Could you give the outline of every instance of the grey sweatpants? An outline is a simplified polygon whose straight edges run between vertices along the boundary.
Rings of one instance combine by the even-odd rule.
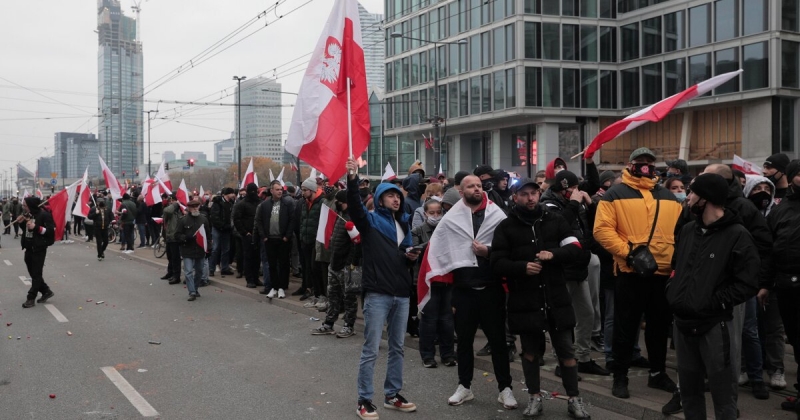
[[[566,281],[567,288],[571,296],[573,309],[575,314],[576,322],[576,326],[574,332],[574,338],[575,356],[579,362],[587,362],[591,361],[591,349],[590,345],[594,323],[594,310],[591,298],[589,281]]]

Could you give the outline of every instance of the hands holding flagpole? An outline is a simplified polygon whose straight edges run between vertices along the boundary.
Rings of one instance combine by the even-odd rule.
[[[358,165],[352,155],[347,159],[346,165],[348,180],[352,180],[356,178],[358,167]]]

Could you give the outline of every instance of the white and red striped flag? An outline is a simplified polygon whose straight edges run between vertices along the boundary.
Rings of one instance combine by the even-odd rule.
[[[323,203],[321,207],[319,222],[316,237],[316,241],[322,243],[327,250],[329,247],[334,226],[336,222],[337,214],[331,209]]]
[[[295,171],[299,171],[299,169],[295,163],[293,162],[292,161],[290,165],[291,170]]]
[[[22,198],[24,199],[30,196],[30,194],[28,190],[26,189],[28,188],[26,188],[23,193],[23,194]]]
[[[77,201],[71,215],[87,218],[89,210],[89,205],[90,197],[91,193],[88,187],[88,165],[83,177],[78,186],[76,193],[78,196]]]
[[[361,155],[370,143],[370,122],[365,63],[357,0],[335,0],[331,13],[314,50],[301,84],[285,146],[286,151],[317,168],[331,179],[339,179],[345,172],[345,164],[348,157]]]
[[[194,236],[198,245],[203,248],[204,252],[208,253],[208,244],[205,226],[201,226],[198,230]]]
[[[72,204],[74,201],[78,185],[81,181],[77,181],[66,188],[51,196],[47,203],[49,205],[55,226],[55,240],[58,241],[63,238],[64,230],[67,222],[70,218],[72,210]]]
[[[199,197],[204,200],[205,192],[202,185],[201,185],[199,189]]]
[[[279,181],[281,186],[285,188],[285,184],[283,180],[284,170],[285,172],[285,167],[282,167],[282,168],[279,174],[276,179],[278,181]]]
[[[390,181],[395,179],[396,175],[390,163],[391,162],[387,162],[384,173],[381,179],[381,181],[388,180]]]
[[[245,188],[250,183],[255,183],[258,187],[258,182],[257,175],[254,170],[253,165],[253,159],[251,156],[251,160],[242,179],[242,183],[240,188]]]
[[[168,174],[165,169],[165,162],[162,162],[155,176],[166,186],[166,190],[161,192],[171,193],[173,187]],[[159,195],[159,201],[160,199],[160,193]]]
[[[757,166],[750,162],[741,158],[738,155],[734,154],[732,167],[746,174],[757,175],[762,175],[762,173]]]
[[[157,224],[162,224],[163,222],[163,218],[159,217],[151,217],[152,220]]]
[[[176,197],[179,203],[180,203],[185,206],[188,203],[189,199],[189,193],[184,180],[183,178],[176,193]]]
[[[103,177],[108,190],[111,195],[113,200],[117,200],[121,199],[122,195],[122,189],[117,179],[108,167],[102,157],[98,155],[99,161],[101,166],[102,172]]]
[[[739,70],[718,75],[695,85],[683,91],[645,108],[631,115],[608,126],[600,132],[586,149],[583,154],[586,159],[593,157],[594,153],[601,148],[603,144],[648,122],[656,122],[661,120],[675,108],[722,85],[740,74],[744,70]]]

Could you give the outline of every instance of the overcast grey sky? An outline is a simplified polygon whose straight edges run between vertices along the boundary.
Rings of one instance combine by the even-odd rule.
[[[95,0],[38,0],[34,1],[3,1],[0,5],[0,122],[0,170],[7,170],[19,162],[34,171],[37,157],[52,155],[54,132],[97,132],[98,118],[91,116],[97,113],[97,36],[96,32],[97,4]],[[277,12],[271,11],[233,40],[237,40],[257,30],[255,34],[149,93],[147,86],[159,79],[275,4],[274,0],[142,0],[140,26],[143,45],[145,100],[212,101],[234,92],[233,75],[251,78],[261,75],[273,77],[275,68],[312,51],[333,4],[331,0],[287,0],[278,7]],[[213,160],[213,142],[229,137],[234,125],[234,107],[208,106],[187,114],[195,106],[145,102],[144,110],[159,108],[159,117],[171,119],[152,121],[152,161],[160,163],[162,151],[203,151]],[[297,92],[305,65],[297,66],[306,61],[306,57],[277,69],[278,80],[285,92]],[[372,13],[383,13],[383,0],[361,0],[362,5]],[[135,16],[131,9],[134,0],[121,0],[125,16]],[[283,131],[287,131],[293,108],[285,108],[283,114]],[[295,95],[283,95],[283,103],[294,104]],[[233,96],[219,102],[233,103]]]

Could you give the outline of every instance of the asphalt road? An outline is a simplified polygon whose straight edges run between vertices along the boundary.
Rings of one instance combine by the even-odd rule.
[[[5,240],[0,255],[0,419],[130,419],[146,417],[170,419],[332,419],[355,418],[356,378],[362,335],[340,340],[333,336],[310,336],[310,329],[320,324],[305,315],[212,287],[201,289],[202,297],[194,302],[186,302],[187,289],[158,279],[163,271],[109,252],[106,261],[97,262],[94,249],[81,242],[50,247],[44,277],[55,293],[49,309],[42,304],[28,310],[21,307],[27,287],[20,278],[27,276],[22,251]],[[424,369],[416,351],[407,348],[403,395],[420,407],[414,415],[378,409],[382,419],[521,419],[522,409],[506,411],[496,402],[497,390],[494,375],[476,371],[473,387],[477,399],[460,407],[449,407],[445,401],[457,386],[456,368]],[[567,418],[565,400],[546,401],[546,418]],[[376,373],[376,400],[380,400],[386,360],[384,341]],[[622,416],[594,407],[589,407],[594,419],[618,419]],[[515,395],[523,407],[526,399],[521,377],[515,377]]]

